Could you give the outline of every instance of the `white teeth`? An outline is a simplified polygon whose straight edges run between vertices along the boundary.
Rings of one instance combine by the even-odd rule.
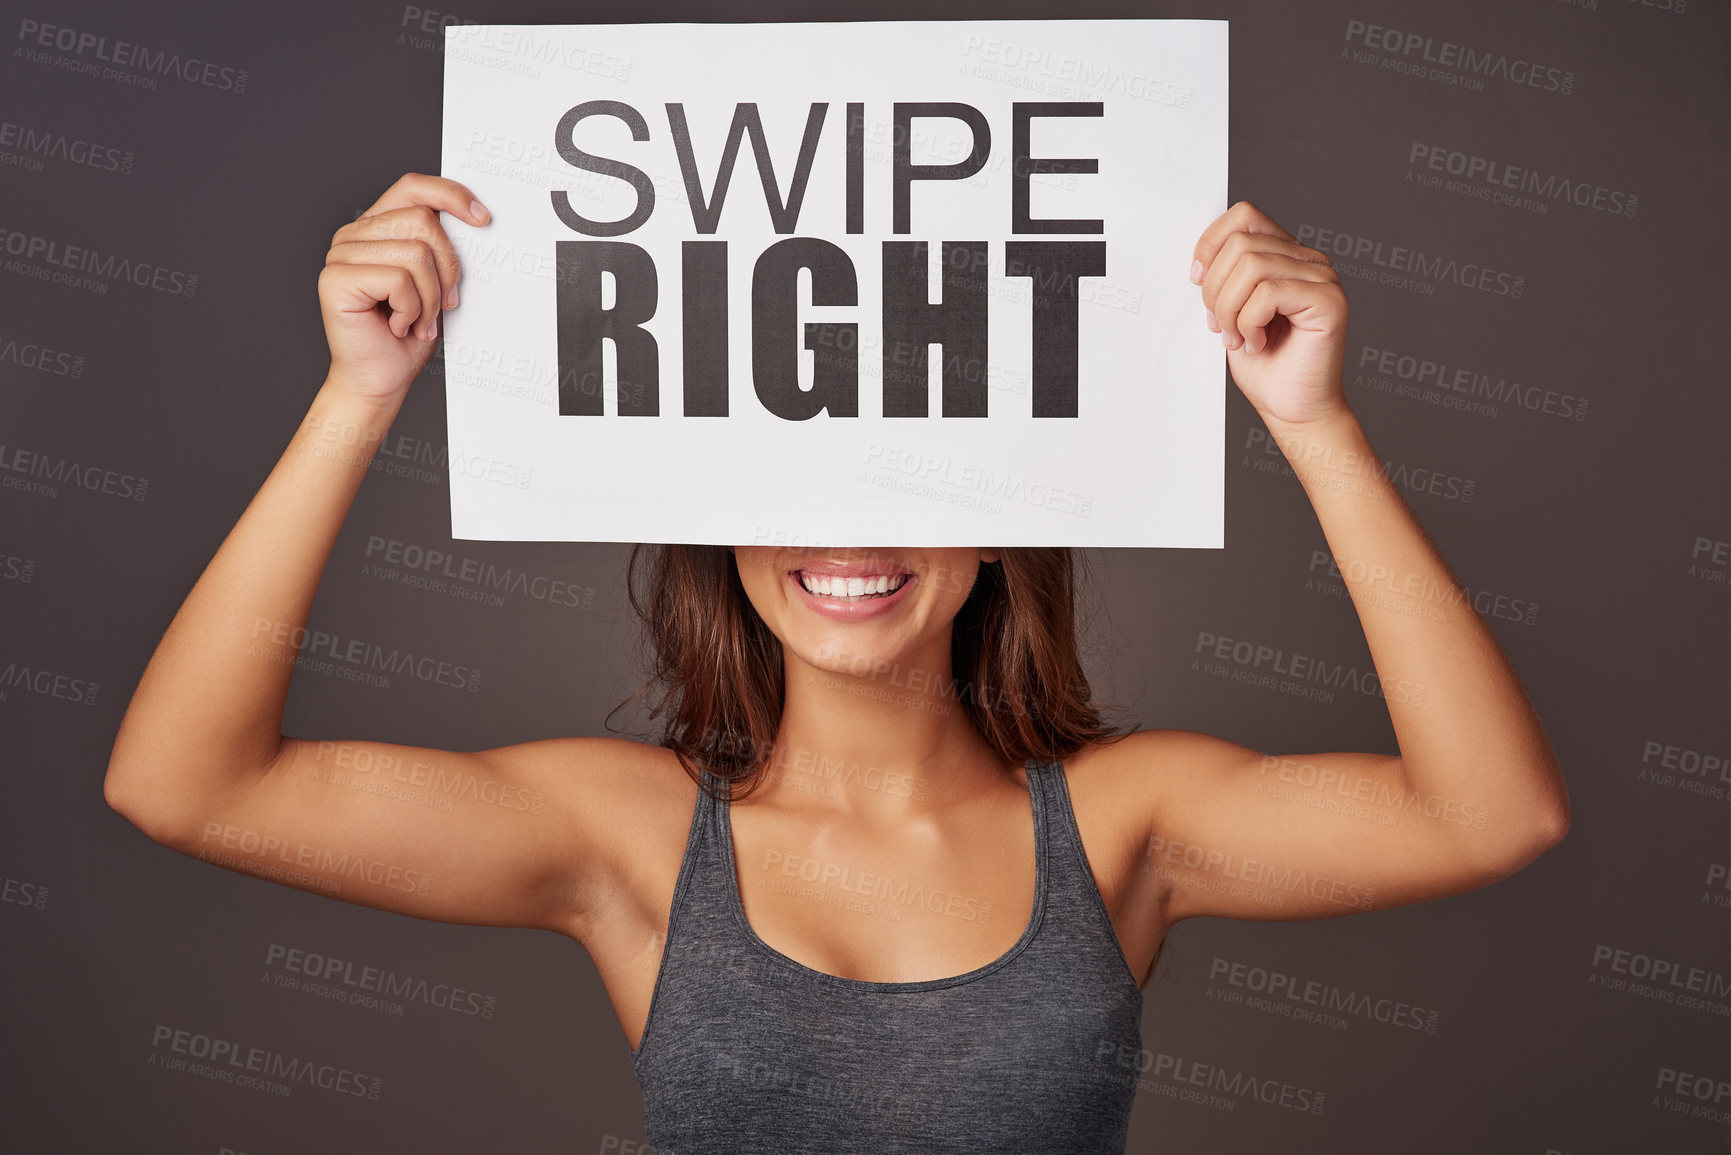
[[[802,572],[800,576],[801,583],[806,590],[816,595],[851,600],[872,596],[883,596],[899,588],[906,580],[905,576],[890,577],[886,575],[877,575],[869,578],[855,577],[848,578],[806,574]]]

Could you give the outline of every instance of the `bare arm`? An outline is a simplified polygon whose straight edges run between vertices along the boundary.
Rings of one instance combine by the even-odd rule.
[[[1271,757],[1220,739],[1179,730],[1135,735],[1122,754],[1147,819],[1145,869],[1166,884],[1168,921],[1199,915],[1271,919],[1313,918],[1426,900],[1488,884],[1521,868],[1565,836],[1569,799],[1554,753],[1513,667],[1381,465],[1341,392],[1347,302],[1324,254],[1305,248],[1254,206],[1241,202],[1212,225],[1197,245],[1203,298],[1224,338],[1234,378],[1261,415],[1309,496],[1360,619],[1398,742],[1399,755],[1346,752]]]
[[[283,709],[314,593],[338,532],[379,441],[400,406],[400,398],[365,399],[327,378],[282,456],[191,591],[160,642],[134,694],[119,730],[105,786],[107,798],[149,833],[183,824],[185,816],[262,772],[278,757]]]
[[[106,800],[153,839],[220,864],[364,904],[447,921],[547,926],[570,916],[585,859],[567,776],[620,758],[622,742],[577,739],[465,754],[367,742],[307,742],[281,735],[284,704],[320,575],[376,448],[435,346],[439,315],[457,289],[457,259],[436,214],[442,209],[479,226],[469,190],[451,181],[412,173],[398,181],[365,215],[338,231],[318,283],[332,367],[283,455],[203,573],[162,638],[123,717],[104,783]]]

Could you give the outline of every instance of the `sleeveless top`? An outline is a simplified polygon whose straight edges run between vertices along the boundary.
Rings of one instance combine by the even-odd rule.
[[[995,961],[953,977],[910,982],[856,980],[810,969],[759,940],[746,919],[738,888],[728,803],[699,790],[644,1033],[631,1057],[644,1098],[648,1144],[659,1155],[763,1153],[1063,1152],[1124,1154],[1139,1065],[1143,993],[1125,960],[1081,843],[1061,763],[1030,763],[1027,774],[1034,821],[1036,880],[1031,916],[1019,941]]]

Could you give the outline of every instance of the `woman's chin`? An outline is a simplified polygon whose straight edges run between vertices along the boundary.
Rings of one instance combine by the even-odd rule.
[[[887,643],[889,639],[868,637],[863,627],[850,627],[826,632],[824,637],[811,639],[811,645],[795,646],[793,652],[814,670],[829,675],[867,680],[895,675],[909,668],[909,656],[904,646]]]

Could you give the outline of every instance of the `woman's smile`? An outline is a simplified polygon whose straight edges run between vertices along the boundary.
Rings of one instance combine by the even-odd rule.
[[[890,561],[872,560],[852,563],[810,562],[788,572],[788,582],[797,591],[796,598],[815,611],[828,617],[844,620],[857,620],[887,613],[911,596],[908,591],[918,584],[916,576]]]

